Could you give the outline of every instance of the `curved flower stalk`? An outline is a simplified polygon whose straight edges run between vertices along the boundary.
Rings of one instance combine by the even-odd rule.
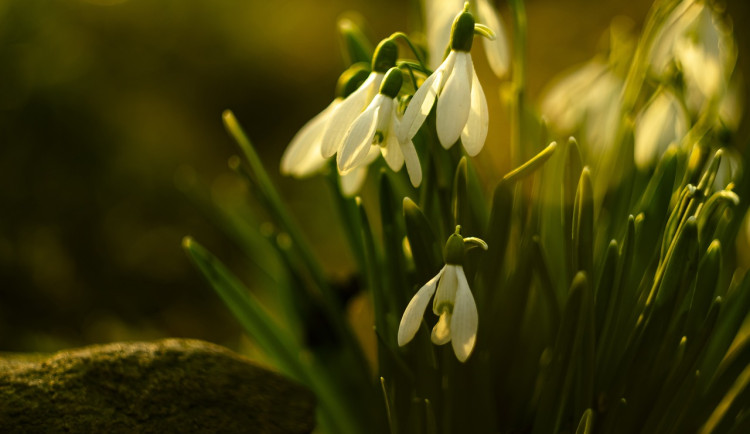
[[[725,93],[736,61],[736,50],[730,29],[707,3],[693,0],[683,0],[671,13],[667,18],[651,49],[651,69],[661,79],[668,79],[673,64],[681,71],[685,83],[688,108],[697,114],[707,102],[719,100]]]
[[[476,305],[463,269],[465,244],[470,244],[487,249],[486,243],[478,238],[464,238],[459,234],[461,226],[457,226],[455,233],[450,236],[445,247],[445,257],[446,265],[429,281],[419,290],[409,303],[400,322],[398,333],[398,344],[402,347],[413,339],[421,325],[423,314],[434,293],[433,313],[439,316],[439,320],[432,330],[431,339],[434,344],[441,345],[451,342],[458,361],[465,362],[471,354],[475,345],[478,322],[478,315]]]
[[[475,72],[470,52],[475,28],[474,18],[469,12],[463,11],[454,20],[451,36],[451,51],[443,62],[424,82],[415,93],[403,117],[398,139],[402,142],[412,139],[426,119],[437,99],[436,123],[438,138],[443,147],[449,149],[460,137],[466,152],[472,157],[480,152],[486,138],[488,126],[488,112],[486,98]]]
[[[365,166],[371,162],[373,150],[376,156],[378,147],[389,167],[397,172],[405,163],[412,184],[415,188],[420,185],[422,177],[421,168],[415,148],[411,140],[400,142],[397,137],[396,132],[399,125],[397,97],[403,81],[402,72],[397,68],[391,68],[387,73],[381,86],[379,93],[353,123],[346,135],[343,146],[337,157],[338,168],[340,173],[345,174],[354,169]]]
[[[429,53],[429,67],[434,70],[442,63],[443,56],[450,41],[451,27],[455,17],[454,13],[463,6],[464,0],[424,0],[425,20],[425,30]],[[478,0],[472,3],[473,11],[480,22],[484,23],[495,32],[496,36],[495,40],[485,39],[483,43],[489,66],[495,75],[499,78],[505,77],[509,69],[510,59],[510,52],[508,42],[505,36],[505,26],[500,15],[488,0]]]
[[[654,96],[638,116],[635,127],[634,155],[636,166],[642,169],[649,169],[655,162],[672,143],[679,144],[687,133],[688,123],[688,116],[683,107],[672,93],[662,87]]]
[[[398,48],[395,42],[390,39],[385,39],[378,45],[373,56],[372,71],[361,86],[346,98],[332,110],[329,121],[323,134],[321,152],[324,158],[330,158],[339,151],[343,145],[343,141],[347,132],[356,118],[368,105],[377,94],[386,72],[395,65],[398,54]]]
[[[369,72],[359,67],[351,67],[340,76],[337,93],[341,96],[336,97],[328,107],[305,124],[293,138],[281,157],[280,171],[283,175],[292,176],[296,178],[305,178],[320,172],[328,160],[321,155],[321,151],[323,140],[323,134],[330,121],[332,112],[344,100],[344,96],[351,94],[366,78]],[[367,167],[363,166],[341,176],[340,181],[342,192],[348,196],[352,196],[358,192],[366,177]]]

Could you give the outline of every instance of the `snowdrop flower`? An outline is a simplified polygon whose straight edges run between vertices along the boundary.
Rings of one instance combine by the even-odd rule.
[[[419,290],[409,303],[402,317],[398,332],[398,344],[402,347],[413,339],[421,324],[423,315],[430,300],[434,293],[433,313],[440,317],[432,331],[431,339],[434,344],[441,345],[451,342],[455,354],[459,361],[465,362],[473,351],[476,339],[478,320],[477,308],[463,269],[465,244],[470,244],[487,249],[486,243],[478,238],[464,238],[459,234],[461,226],[457,226],[455,233],[450,236],[446,244],[444,253],[446,264],[438,273]]]
[[[662,88],[654,96],[638,116],[635,126],[634,149],[636,166],[642,169],[648,169],[673,142],[679,144],[687,133],[688,121],[688,116],[681,104],[672,93]]]
[[[296,178],[305,178],[313,175],[321,171],[328,160],[321,155],[321,149],[323,141],[323,134],[330,120],[330,116],[334,109],[344,100],[344,96],[351,94],[368,76],[369,72],[358,66],[353,66],[343,73],[339,79],[337,94],[340,95],[325,109],[304,125],[294,137],[282,155],[280,170],[283,175],[292,176]],[[352,196],[358,192],[366,177],[367,167],[363,166],[341,177],[340,182],[343,193],[348,196]]]
[[[430,55],[428,67],[435,70],[440,64],[450,41],[451,26],[455,17],[454,13],[464,5],[464,0],[425,0],[424,5],[427,43]],[[485,39],[483,43],[489,66],[495,75],[499,78],[503,78],[508,73],[510,58],[508,43],[505,34],[505,26],[500,16],[488,0],[476,0],[474,4],[474,11],[479,21],[484,23],[490,28],[494,30],[497,37],[493,40]]]
[[[718,99],[724,94],[736,60],[736,51],[730,29],[714,12],[708,4],[693,0],[683,0],[669,15],[659,33],[651,50],[651,66],[654,73],[662,79],[670,75],[670,66],[674,63],[682,73],[686,88],[687,101],[691,111],[699,112],[706,102]]]
[[[422,173],[416,150],[411,140],[403,143],[398,140],[396,133],[399,123],[397,97],[402,85],[403,79],[401,71],[394,67],[389,70],[383,80],[379,93],[362,113],[358,116],[345,136],[343,147],[339,152],[337,158],[339,172],[345,174],[351,170],[369,163],[368,158],[375,149],[376,156],[378,147],[391,170],[399,171],[406,161],[406,168],[412,183],[416,188],[421,183]]]
[[[475,26],[474,17],[465,11],[457,16],[453,24],[451,39],[451,51],[443,62],[424,82],[415,93],[403,117],[399,133],[399,141],[403,143],[413,138],[427,117],[437,99],[437,113],[436,125],[438,137],[444,148],[450,148],[460,137],[467,153],[472,157],[480,152],[486,138],[488,126],[488,115],[487,104],[484,93],[476,75],[470,53]]]
[[[557,82],[545,92],[541,105],[541,112],[548,121],[553,130],[562,135],[571,135],[582,130],[586,149],[594,156],[598,156],[613,144],[620,117],[620,108],[619,99],[624,84],[622,79],[615,75],[607,63],[598,59],[594,59],[559,78]]]
[[[372,71],[362,85],[333,109],[330,115],[330,119],[323,134],[321,151],[323,158],[329,158],[338,152],[341,148],[346,134],[354,121],[368,105],[376,95],[386,72],[395,65],[398,54],[398,47],[392,39],[385,39],[378,45],[373,56]]]

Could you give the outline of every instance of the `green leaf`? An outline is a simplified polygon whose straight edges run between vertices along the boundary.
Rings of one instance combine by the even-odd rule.
[[[711,302],[714,297],[722,268],[722,264],[721,245],[716,239],[709,247],[706,253],[700,261],[691,292],[692,297],[689,301],[689,309],[686,324],[686,336],[691,339],[702,326],[710,307]]]
[[[558,147],[557,142],[553,141],[542,151],[515,169],[503,176],[502,180],[508,184],[516,182],[532,174],[546,163]]]
[[[577,429],[575,434],[592,434],[594,429],[594,415],[593,410],[589,407],[583,414],[581,418]]]
[[[416,269],[418,281],[426,282],[433,277],[442,267],[443,262],[442,258],[441,245],[436,238],[428,220],[418,205],[406,196],[403,201],[403,211],[407,236],[411,250]]]
[[[593,190],[590,171],[588,167],[584,167],[579,180],[574,203],[573,224],[572,232],[573,248],[574,270],[579,271],[585,271],[588,276],[592,276],[593,264],[594,222],[594,217]]]
[[[385,269],[388,270],[387,276],[387,282],[384,286],[384,290],[388,308],[390,312],[398,312],[403,310],[408,302],[407,281],[404,265],[406,261],[404,256],[402,240],[403,236],[397,221],[396,200],[391,183],[386,173],[381,171],[379,196],[380,202],[380,211],[382,227],[382,243],[384,251],[383,257]]]
[[[708,378],[712,377],[735,337],[742,323],[747,316],[750,309],[750,272],[748,272],[739,284],[730,289],[726,297],[726,303],[727,307],[722,313],[718,321],[715,332],[705,352],[704,358],[701,364],[700,372]]]
[[[275,323],[249,291],[221,262],[190,237],[186,237],[183,241],[183,247],[189,257],[226,304],[245,329],[274,360],[284,373],[300,381],[304,381],[305,377],[303,368],[299,364],[298,355],[301,349],[290,334]]]
[[[552,354],[552,359],[547,376],[543,381],[544,385],[540,396],[533,427],[532,434],[541,434],[556,433],[560,431],[564,420],[569,399],[572,395],[576,374],[580,366],[579,354],[582,349],[586,326],[584,325],[588,288],[587,278],[585,272],[578,272],[573,280],[565,307]]]

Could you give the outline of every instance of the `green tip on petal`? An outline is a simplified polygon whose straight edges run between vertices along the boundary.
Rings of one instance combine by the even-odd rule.
[[[376,72],[384,73],[395,66],[398,55],[398,46],[391,38],[382,40],[375,50],[372,63],[372,69]]]
[[[451,49],[455,51],[460,51],[469,52],[472,46],[475,26],[475,21],[473,16],[468,12],[463,12],[457,16],[457,17],[453,23],[451,34]]]
[[[384,78],[379,91],[380,93],[389,97],[390,98],[395,98],[398,94],[401,88],[403,81],[403,75],[399,68],[393,67],[389,69]]]
[[[462,265],[463,263],[465,247],[464,246],[464,238],[459,234],[460,226],[456,226],[456,232],[450,236],[446,243],[444,250],[444,258],[446,264],[455,265]]]
[[[337,83],[336,95],[340,97],[345,98],[355,91],[367,78],[370,73],[370,66],[368,63],[360,62],[352,65],[341,74]]]

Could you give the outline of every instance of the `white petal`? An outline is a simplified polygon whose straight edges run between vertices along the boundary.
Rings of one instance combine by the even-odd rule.
[[[285,175],[291,175],[297,177],[304,177],[312,174],[318,171],[325,163],[326,159],[322,157],[321,152],[322,135],[326,127],[329,116],[332,111],[343,99],[337,98],[325,109],[305,124],[294,137],[285,151],[281,159],[280,168],[281,173]]]
[[[434,344],[439,345],[445,344],[451,340],[451,333],[450,329],[451,319],[451,314],[449,311],[445,311],[442,315],[441,313],[438,323],[434,327],[431,334],[431,340]]]
[[[457,286],[456,270],[458,266],[450,264],[447,264],[444,268],[443,276],[440,281],[437,290],[433,303],[433,312],[437,315],[441,315],[445,304],[452,306],[454,302]]]
[[[471,106],[469,116],[461,134],[461,140],[466,151],[469,156],[476,156],[482,149],[487,135],[488,127],[488,109],[485,96],[475,71],[472,69]]]
[[[452,69],[456,56],[452,50],[441,66],[430,75],[417,90],[411,100],[405,112],[400,125],[398,135],[400,143],[404,143],[414,137],[430,112],[435,101],[437,95],[444,83],[447,76],[446,73]]]
[[[401,147],[394,131],[392,127],[388,132],[388,134],[385,140],[385,146],[381,146],[381,152],[389,167],[395,172],[400,170],[404,163],[404,156],[402,153]]]
[[[458,266],[457,272],[458,288],[456,294],[454,307],[451,322],[451,329],[452,345],[455,353],[459,361],[464,362],[467,360],[473,350],[476,340],[476,336],[478,324],[478,315],[475,302],[464,273],[463,267]]]
[[[403,346],[412,340],[419,328],[426,308],[432,295],[434,294],[437,283],[445,271],[444,267],[416,293],[407,306],[400,323],[398,333],[398,345]]]
[[[334,155],[341,148],[345,136],[348,130],[356,118],[368,105],[374,96],[373,89],[378,90],[384,74],[372,72],[362,85],[333,110],[329,123],[323,135],[321,151],[323,157],[328,158]]]
[[[498,78],[503,78],[507,73],[509,67],[510,59],[508,43],[505,33],[505,27],[500,16],[487,0],[478,0],[477,5],[479,21],[487,26],[495,32],[497,38],[493,41],[486,38],[482,38],[488,62],[491,69]]]
[[[471,103],[471,83],[473,71],[473,67],[469,53],[463,52],[456,52],[455,64],[439,96],[437,103],[437,112],[436,125],[438,137],[444,148],[448,149],[457,141],[468,119]]]
[[[411,140],[410,140],[405,144],[401,145],[401,151],[404,157],[408,174],[411,182],[414,187],[418,187],[420,185],[422,178],[422,171],[417,152]]]
[[[337,157],[337,164],[340,172],[344,173],[361,164],[372,146],[373,138],[376,129],[376,125],[382,101],[382,95],[378,95],[358,117],[353,122],[344,139],[343,145],[339,151]]]
[[[347,173],[339,177],[339,181],[342,193],[345,197],[352,197],[359,191],[367,176],[367,166],[366,165],[352,169]]]

